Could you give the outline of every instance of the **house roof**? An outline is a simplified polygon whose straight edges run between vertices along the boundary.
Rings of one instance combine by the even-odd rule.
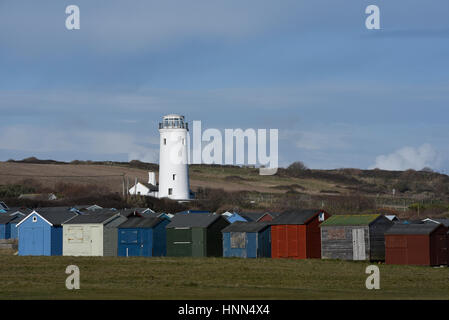
[[[90,213],[81,214],[79,215],[64,224],[104,224],[106,223],[114,217],[120,215],[117,211],[113,211],[109,210],[107,211],[103,210],[98,210],[94,212]],[[97,212],[100,211],[102,212]]]
[[[290,225],[288,224],[297,225],[301,225],[306,223],[312,218],[319,213],[324,211],[320,209],[304,209],[302,210],[288,211],[281,214],[270,222],[271,225]]]
[[[39,215],[45,220],[54,226],[58,226],[67,221],[78,215],[76,213],[72,212],[68,209],[70,207],[46,207],[44,208],[39,208],[35,209],[26,217],[19,222],[21,223],[27,219],[35,212]]]
[[[265,222],[246,222],[238,221],[226,227],[222,230],[223,233],[232,232],[259,232],[269,227],[269,223]]]
[[[220,218],[221,218],[221,215],[215,214],[193,213],[188,214],[178,214],[173,217],[171,221],[167,226],[167,228],[172,228],[193,227],[204,227],[206,228]]]
[[[165,219],[160,218],[146,217],[131,217],[126,221],[119,225],[118,228],[151,228],[157,225]]]
[[[430,234],[435,230],[441,226],[440,224],[432,223],[423,223],[421,224],[396,224],[394,225],[389,229],[385,232],[385,235],[417,235],[415,234],[422,235],[426,235]]]
[[[361,215],[334,215],[322,223],[321,222],[321,226],[364,226],[369,225],[381,216],[380,214],[363,214]]]
[[[158,186],[145,182],[137,182],[137,186],[139,183],[141,185],[149,189],[149,191],[158,191]],[[136,185],[135,185],[131,187],[130,190],[134,189],[136,186]]]

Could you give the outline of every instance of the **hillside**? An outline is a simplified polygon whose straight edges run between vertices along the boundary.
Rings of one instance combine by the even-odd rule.
[[[303,205],[317,205],[346,212],[372,210],[380,208],[388,208],[399,213],[407,211],[414,206],[421,206],[421,212],[426,209],[431,209],[432,213],[441,214],[446,213],[449,196],[449,176],[429,171],[395,171],[350,169],[318,170],[290,167],[286,169],[280,168],[275,176],[259,176],[258,169],[245,167],[209,165],[190,165],[191,189],[202,199],[219,199],[218,207],[241,207],[254,210],[262,208],[271,209]],[[15,185],[30,186],[36,192],[48,192],[61,193],[63,188],[67,189],[67,185],[96,189],[98,193],[123,193],[123,185],[132,185],[135,180],[146,182],[148,178],[148,171],[157,171],[158,165],[135,161],[129,162],[87,162],[75,161],[68,163],[30,158],[22,161],[0,162],[0,187]]]

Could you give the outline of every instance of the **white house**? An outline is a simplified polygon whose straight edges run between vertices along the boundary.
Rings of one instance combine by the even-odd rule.
[[[131,188],[129,190],[129,194],[132,195],[138,195],[147,196],[158,197],[158,187],[156,186],[155,177],[155,173],[153,172],[149,172],[149,178],[148,183],[139,182]]]

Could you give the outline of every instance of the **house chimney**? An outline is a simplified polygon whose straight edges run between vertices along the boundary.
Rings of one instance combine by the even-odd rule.
[[[148,183],[152,185],[156,185],[156,183],[155,172],[149,172],[149,178]]]

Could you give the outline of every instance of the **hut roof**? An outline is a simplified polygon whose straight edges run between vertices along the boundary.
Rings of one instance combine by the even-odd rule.
[[[191,213],[189,214],[177,214],[173,217],[171,221],[167,226],[167,228],[172,228],[193,227],[207,227],[213,223],[221,217],[221,215],[213,214]]]
[[[381,216],[380,214],[363,214],[361,215],[336,215],[332,216],[321,224],[321,226],[365,226],[369,225]]]
[[[240,213],[239,214],[239,215],[247,220],[247,221],[252,222],[256,222],[268,213],[266,212],[244,212]]]
[[[4,214],[0,214],[0,224],[5,224],[10,223],[12,220],[16,219],[16,216],[12,216]]]
[[[431,219],[430,218],[422,220],[427,223],[438,223],[444,225],[445,227],[449,227],[449,219],[433,218]]]
[[[81,214],[66,222],[65,224],[102,224],[106,223],[112,218],[115,216],[119,216],[120,215],[117,211],[113,211],[97,210],[97,212],[88,213]]]
[[[271,225],[286,225],[291,224],[300,225],[304,224],[316,215],[321,212],[323,212],[323,210],[317,209],[302,209],[304,210],[288,211],[281,214],[270,222]]]
[[[43,208],[39,208],[32,211],[36,212],[42,217],[53,225],[57,226],[77,216],[77,214],[69,210],[69,207],[47,207]],[[28,218],[26,218],[21,221],[22,223],[23,221]]]
[[[259,232],[269,227],[269,223],[265,222],[246,222],[238,221],[226,227],[222,230],[223,233],[232,232]]]
[[[131,217],[126,221],[119,225],[118,228],[128,229],[131,228],[152,228],[157,225],[165,219],[160,218],[144,217]]]
[[[394,225],[389,229],[385,232],[385,235],[417,235],[415,234],[422,235],[426,235],[430,234],[435,230],[441,226],[440,224],[430,223],[425,223],[423,224],[396,224]]]

